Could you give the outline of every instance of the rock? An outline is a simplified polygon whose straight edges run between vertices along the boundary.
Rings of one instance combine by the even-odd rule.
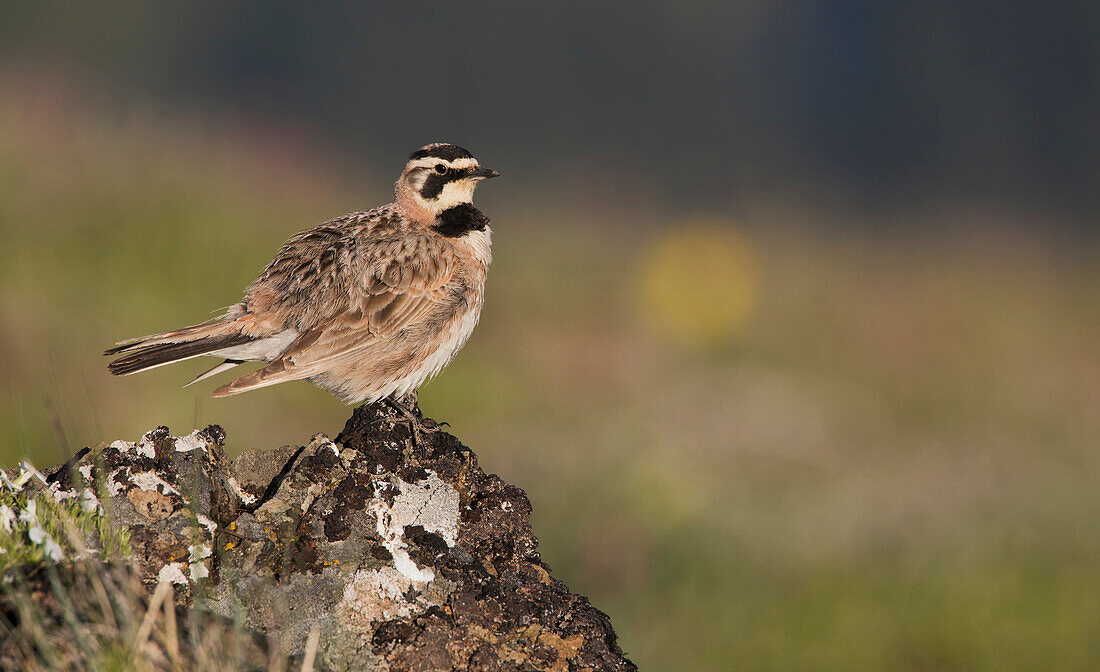
[[[249,497],[237,484],[230,462],[222,447],[225,435],[220,427],[212,426],[183,437],[171,437],[168,428],[161,426],[147,433],[137,442],[118,441],[79,453],[75,459],[58,468],[46,471],[46,484],[56,500],[62,501],[80,496],[85,492],[97,493],[97,499],[104,502],[112,523],[128,530],[132,555],[145,581],[154,584],[163,577],[183,586],[207,575],[218,520],[234,520]]]
[[[608,617],[552,577],[539,555],[529,520],[531,505],[523,491],[481,471],[475,454],[444,431],[420,431],[415,438],[407,422],[383,404],[357,409],[335,441],[319,433],[307,445],[244,453],[231,464],[223,451],[224,432],[215,426],[176,438],[161,426],[134,443],[118,441],[81,454],[68,464],[45,472],[50,490],[70,498],[83,488],[107,494],[107,516],[128,530],[134,562],[147,586],[171,580],[180,604],[196,604],[270,637],[292,656],[301,656],[311,631],[318,632],[317,670],[635,670],[621,652]]]

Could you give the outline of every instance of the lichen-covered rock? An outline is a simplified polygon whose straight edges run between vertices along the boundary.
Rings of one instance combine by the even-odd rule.
[[[523,491],[479,469],[475,454],[442,430],[413,433],[406,421],[383,404],[357,409],[336,441],[318,434],[305,446],[246,452],[230,466],[223,449],[224,434],[217,426],[175,438],[159,427],[136,443],[118,442],[92,450],[50,473],[55,490],[81,487],[76,480],[107,492],[111,519],[128,528],[133,555],[148,585],[167,580],[178,583],[180,601],[194,600],[254,631],[267,634],[291,655],[300,655],[312,630],[320,633],[316,667],[331,670],[634,670],[622,655],[608,618],[553,577],[540,559],[529,521],[531,506]]]
[[[181,601],[189,600],[189,584],[208,576],[217,520],[232,520],[250,497],[235,481],[229,460],[222,447],[224,432],[218,427],[212,426],[181,437],[170,436],[168,428],[159,427],[143,435],[138,442],[118,441],[83,450],[69,463],[45,471],[38,489],[48,492],[58,501],[81,498],[102,505],[113,524],[127,532],[131,555],[147,584],[155,584],[164,578],[184,588],[179,594]]]

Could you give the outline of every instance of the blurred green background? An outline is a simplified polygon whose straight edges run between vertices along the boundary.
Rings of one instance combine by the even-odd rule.
[[[543,555],[560,579],[611,615],[625,651],[645,670],[1093,670],[1100,667],[1100,203],[1100,13],[1093,4],[936,2],[894,6],[868,2],[494,3],[382,7],[346,2],[305,11],[290,3],[1,4],[0,25],[0,463],[54,464],[86,444],[136,436],[160,423],[180,434],[212,422],[226,427],[231,451],[306,442],[315,431],[336,435],[351,410],[307,383],[293,383],[223,400],[207,398],[212,383],[180,389],[205,363],[191,362],[123,379],[108,377],[100,351],[117,340],[201,321],[233,302],[291,233],[334,216],[385,203],[407,153],[430,140],[458,142],[505,176],[481,188],[476,203],[494,219],[494,255],[482,324],[450,369],[422,390],[421,406],[480,454],[482,465],[529,492]]]

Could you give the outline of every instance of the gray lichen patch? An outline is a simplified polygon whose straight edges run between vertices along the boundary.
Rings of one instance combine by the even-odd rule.
[[[459,493],[454,487],[440,479],[434,471],[426,470],[426,477],[418,483],[409,483],[398,478],[398,495],[390,508],[394,525],[403,528],[407,526],[419,526],[430,532],[439,534],[449,547],[453,547],[457,543],[459,518]]]
[[[416,581],[394,567],[385,566],[374,569],[359,570],[349,576],[335,614],[343,627],[367,640],[371,638],[377,624],[394,619],[418,616],[433,606],[441,606],[454,587],[453,583],[444,579],[425,582]]]
[[[425,471],[425,477],[418,483],[409,483],[397,477],[393,477],[392,481],[375,480],[377,491],[385,490],[387,485],[396,492],[391,505],[385,499],[377,498],[368,503],[368,508],[375,516],[377,533],[393,562],[393,567],[408,580],[414,582],[430,582],[436,577],[433,568],[418,566],[409,554],[405,531],[409,528],[416,527],[425,532],[438,534],[450,548],[455,545],[458,532],[459,514],[459,496],[457,490],[440,479],[434,472]]]

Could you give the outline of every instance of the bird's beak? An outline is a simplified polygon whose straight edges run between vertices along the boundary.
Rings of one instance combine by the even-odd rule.
[[[494,170],[478,166],[477,168],[473,169],[469,177],[476,180],[480,180],[498,177],[500,173]]]

